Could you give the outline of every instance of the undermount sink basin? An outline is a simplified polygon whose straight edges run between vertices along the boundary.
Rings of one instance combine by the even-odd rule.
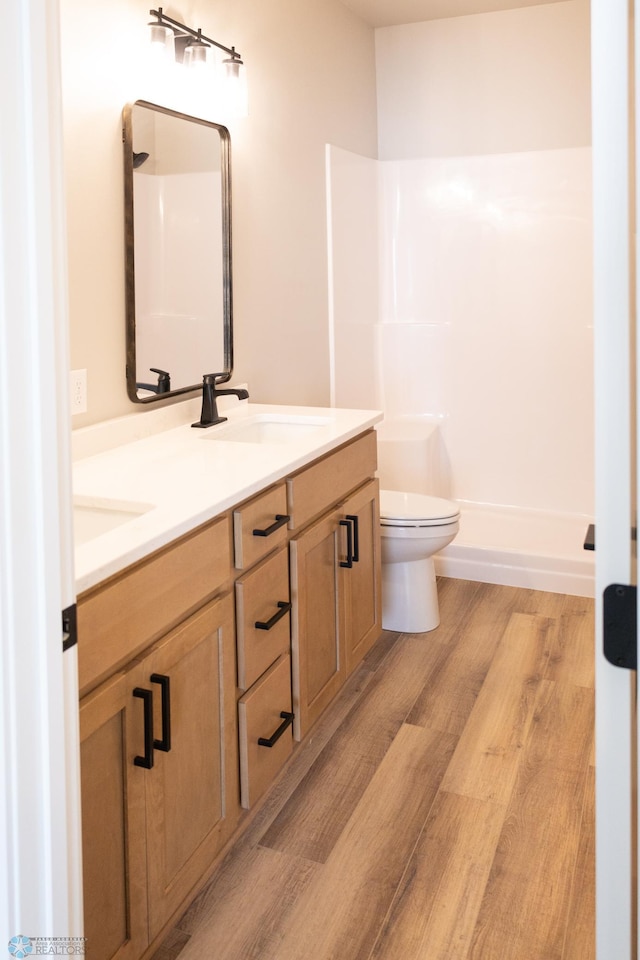
[[[331,422],[330,417],[278,414],[258,414],[239,422],[226,425],[203,432],[202,437],[226,442],[229,441],[264,444],[284,444],[297,441]]]
[[[101,498],[92,498],[75,496],[73,500],[74,534],[74,541],[77,546],[90,541],[142,515],[152,509],[152,504],[139,503]]]

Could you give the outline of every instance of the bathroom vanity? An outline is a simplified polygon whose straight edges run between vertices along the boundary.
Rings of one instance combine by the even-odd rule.
[[[235,836],[294,751],[380,633],[380,551],[375,412],[266,407],[242,404],[229,411],[229,422],[208,431],[190,431],[188,424],[78,459],[74,468],[77,515],[105,512],[106,530],[77,547],[79,664],[85,925],[89,960],[149,956],[213,870],[219,852]]]

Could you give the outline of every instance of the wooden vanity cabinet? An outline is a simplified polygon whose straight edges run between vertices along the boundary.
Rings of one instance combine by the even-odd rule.
[[[139,957],[207,871],[236,826],[239,812],[236,709],[232,693],[235,683],[233,608],[230,594],[204,607],[163,639],[148,655],[83,699],[80,710],[85,924],[89,960]]]
[[[346,662],[344,654],[344,612],[341,599],[339,565],[341,528],[339,524],[340,514],[336,511],[324,517],[291,542],[291,585],[294,614],[292,624],[292,659],[294,738],[300,741],[338,692],[346,679]]]
[[[289,482],[292,520],[296,527],[324,507],[331,508],[291,539],[292,639],[292,662],[294,737],[301,740],[339,690],[345,680],[381,633],[381,616],[379,502],[378,480],[373,479],[377,464],[375,434],[371,431],[310,467]]]
[[[154,690],[154,734],[158,739],[153,768],[145,771],[146,795],[147,877],[150,940],[154,938],[211,866],[218,852],[234,831],[239,816],[237,727],[235,703],[232,694],[235,677],[233,601],[229,594],[203,609],[170,634],[144,661],[145,675],[143,687]],[[170,709],[162,716],[163,682],[170,693]],[[169,745],[161,742],[170,735]]]
[[[238,702],[241,785],[241,801],[243,807],[250,809],[269,787],[293,751],[293,743],[291,730],[292,714],[291,675],[290,657],[288,652],[279,657]]]
[[[241,806],[249,810],[274,780],[293,750],[291,701],[289,568],[287,542],[288,520],[285,484],[281,484],[271,488],[234,510],[234,543],[236,568],[246,570],[235,582],[238,682],[239,698],[238,707]]]
[[[285,546],[270,556],[247,574],[237,580],[235,585],[238,688],[245,693],[282,653],[288,653],[290,648],[290,597],[288,552]]]
[[[286,491],[284,482],[272,487],[236,508],[233,513],[234,553],[236,570],[247,570],[277,547],[286,543],[288,521]]]
[[[232,569],[230,518],[225,515],[201,527],[79,597],[77,610],[79,642],[78,661],[80,696],[84,695],[120,668],[128,664],[151,644],[228,584]]]
[[[341,521],[347,519],[352,525],[353,565],[345,567],[340,566],[340,587],[343,605],[346,671],[348,677],[380,635],[382,627],[380,565],[381,557],[379,509],[379,481],[372,480],[359,489],[340,507]]]
[[[230,586],[232,566],[230,517],[223,516],[78,598],[79,643],[81,770],[85,928],[88,960],[137,960],[198,885],[237,826],[239,809],[234,609]]]
[[[312,525],[299,537],[291,541],[291,577],[294,614],[292,633],[294,737],[301,739],[336,695],[347,677],[381,634],[381,617],[379,509],[378,480],[371,480],[333,511]]]
[[[141,705],[132,692],[144,681],[144,673],[137,667],[115,676],[82,700],[80,705],[83,885],[84,889],[84,929],[87,957],[91,960],[138,960],[148,944],[148,917],[147,898],[145,784],[144,771],[133,765],[134,758],[142,748],[143,732],[140,717]]]
[[[304,736],[380,633],[380,552],[375,434],[372,429],[78,598],[78,609],[85,927],[88,960],[139,960],[152,954],[167,929],[203,883],[216,858],[241,822],[242,808],[251,809],[268,788],[294,750],[294,740]]]

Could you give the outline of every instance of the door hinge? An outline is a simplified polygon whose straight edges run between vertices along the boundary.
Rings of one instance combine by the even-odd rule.
[[[77,609],[75,603],[62,611],[62,647],[64,652],[71,647],[77,644]]]
[[[612,665],[632,670],[637,670],[637,586],[618,584],[611,584],[605,590],[603,596],[603,651],[605,657]]]

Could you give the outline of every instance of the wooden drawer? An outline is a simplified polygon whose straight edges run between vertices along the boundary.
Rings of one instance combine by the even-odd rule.
[[[289,529],[299,529],[328,509],[357,487],[373,476],[377,468],[377,447],[375,430],[370,431],[287,480],[287,511],[290,516]]]
[[[290,612],[288,551],[286,546],[237,581],[235,586],[236,608],[238,685],[241,690],[246,691],[281,654],[290,651]]]
[[[232,566],[229,516],[224,516],[191,534],[79,598],[78,605],[78,662],[80,691],[83,695],[134,657],[215,594],[231,575]]]
[[[287,520],[277,519],[287,517],[287,502],[285,485],[281,484],[268,490],[234,510],[233,516],[235,569],[247,569],[287,540]]]
[[[238,702],[240,762],[241,801],[243,807],[249,809],[264,792],[280,770],[292,752],[293,744],[291,725],[280,713],[291,715],[291,689],[290,658],[288,654],[282,656]],[[259,738],[274,739],[275,734],[283,729],[271,747],[259,744]]]

